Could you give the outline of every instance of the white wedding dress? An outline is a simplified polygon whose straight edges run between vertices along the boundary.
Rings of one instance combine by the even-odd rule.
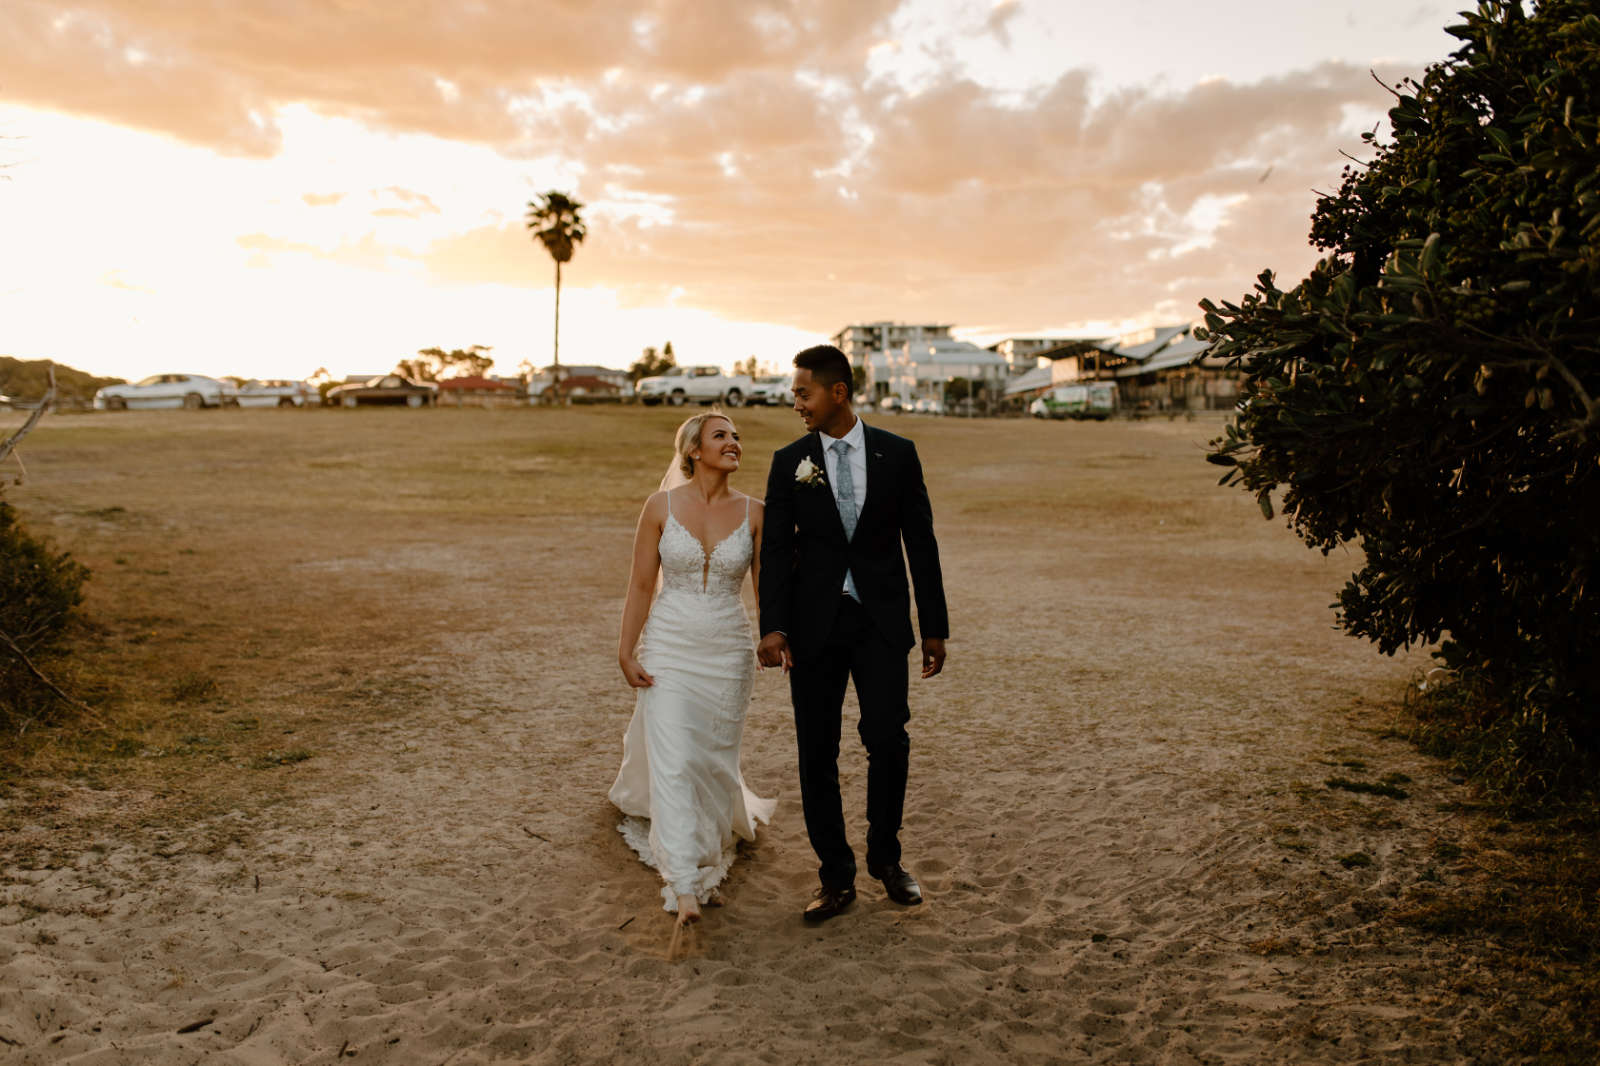
[[[740,768],[740,745],[755,672],[752,632],[739,592],[754,555],[747,500],[744,522],[710,551],[672,515],[669,492],[667,518],[659,542],[662,580],[637,646],[637,658],[655,685],[637,690],[636,706],[624,738],[622,765],[608,797],[626,815],[617,829],[643,860],[662,874],[665,909],[676,913],[678,894],[691,894],[704,904],[731,867],[738,839],[754,840],[757,823],[769,822],[776,800],[759,798],[745,785]]]

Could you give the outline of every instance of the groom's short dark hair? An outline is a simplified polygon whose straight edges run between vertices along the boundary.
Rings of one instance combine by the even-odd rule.
[[[814,380],[828,389],[836,383],[843,383],[849,388],[853,383],[853,375],[848,357],[838,348],[832,345],[818,345],[799,352],[793,359],[793,364],[796,368],[809,370]]]

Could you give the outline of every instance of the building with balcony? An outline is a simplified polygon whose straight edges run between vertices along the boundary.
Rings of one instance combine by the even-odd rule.
[[[872,355],[896,352],[908,343],[950,340],[950,325],[928,324],[911,324],[882,321],[847,326],[832,337],[831,342],[849,358],[852,366],[870,370],[869,362]]]

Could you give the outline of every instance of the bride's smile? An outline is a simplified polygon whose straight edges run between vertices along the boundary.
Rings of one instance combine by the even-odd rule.
[[[692,455],[695,460],[713,469],[737,471],[742,458],[742,447],[738,433],[730,421],[721,416],[712,416],[707,418],[702,434],[702,444],[698,452]]]

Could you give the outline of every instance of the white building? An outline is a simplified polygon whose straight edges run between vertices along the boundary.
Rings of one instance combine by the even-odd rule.
[[[972,343],[943,337],[904,343],[899,349],[888,352],[882,361],[886,382],[886,388],[878,388],[877,381],[869,377],[869,390],[874,398],[891,393],[907,404],[923,399],[932,399],[942,403],[946,386],[957,377],[974,384],[986,386],[996,393],[1008,377],[1007,361],[997,353]],[[878,362],[875,358],[869,365],[869,373],[876,372]]]
[[[847,326],[832,337],[831,342],[843,351],[854,367],[869,368],[869,359],[874,354],[893,353],[907,344],[949,339],[950,325],[926,324],[910,324],[883,321]]]
[[[1005,360],[1012,374],[1022,374],[1048,362],[1041,359],[1042,353],[1070,342],[1068,338],[1050,337],[1011,337],[988,346]]]

